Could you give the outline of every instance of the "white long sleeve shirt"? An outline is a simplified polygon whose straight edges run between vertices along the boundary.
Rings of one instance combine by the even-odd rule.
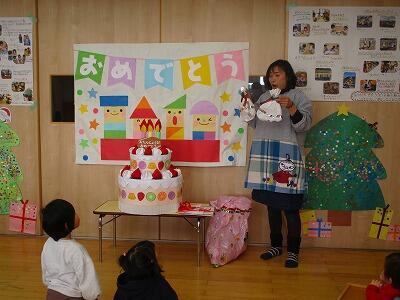
[[[43,281],[47,288],[71,297],[82,297],[88,300],[94,300],[100,295],[101,291],[97,276],[92,259],[84,247],[73,239],[61,239],[56,242],[52,238],[48,238],[43,247],[41,257],[42,277]]]

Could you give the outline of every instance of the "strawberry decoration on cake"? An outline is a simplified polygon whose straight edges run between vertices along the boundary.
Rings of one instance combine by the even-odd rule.
[[[131,152],[132,154],[136,154],[136,152],[138,148],[139,147],[135,146],[131,148]]]
[[[130,170],[130,165],[127,165],[121,170],[120,175],[123,176],[124,171],[129,170]]]
[[[164,155],[168,154],[168,149],[164,146],[162,146],[158,149],[160,149],[162,155]]]
[[[171,172],[172,177],[176,177],[178,176],[178,172],[174,167],[172,164],[168,170]]]
[[[152,173],[152,178],[156,180],[158,179],[162,179],[162,174],[158,169],[154,169],[156,170]]]
[[[144,151],[144,155],[152,155],[153,154],[152,149],[151,147],[146,147]]]
[[[137,168],[131,175],[131,179],[141,179],[141,172],[139,168]]]

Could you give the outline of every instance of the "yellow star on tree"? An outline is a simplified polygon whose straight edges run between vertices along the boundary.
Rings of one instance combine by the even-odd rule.
[[[240,151],[242,147],[241,148],[240,142],[235,142],[237,143],[233,143],[231,147],[231,148],[234,152],[238,152]]]
[[[81,113],[82,114],[86,112],[88,112],[88,105],[84,104],[81,104],[79,109]]]
[[[341,115],[345,115],[348,116],[349,107],[345,104],[342,104],[336,108],[338,108],[338,111],[337,116]]]
[[[225,102],[229,102],[231,97],[231,95],[225,91],[220,97],[223,103]]]
[[[225,121],[223,125],[221,126],[219,126],[223,129],[223,133],[228,132],[230,132],[231,124],[229,124]]]

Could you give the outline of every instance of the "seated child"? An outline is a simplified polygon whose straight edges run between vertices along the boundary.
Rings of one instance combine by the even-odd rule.
[[[126,253],[120,256],[119,260],[119,264],[122,268],[124,272],[118,276],[117,283],[117,290],[114,296],[114,300],[128,300],[132,299],[139,300],[177,300],[178,298],[176,293],[166,280],[161,274],[162,270],[157,261],[155,250],[155,244],[149,241],[141,241],[135,245]]]
[[[61,199],[55,199],[46,205],[42,212],[42,226],[44,231],[50,236],[44,244],[41,256],[42,277],[44,284],[48,287],[46,300],[83,299],[92,300],[97,299],[101,292],[93,262],[84,247],[71,238],[71,232],[79,226],[80,220],[73,207],[69,202]]]
[[[370,284],[367,286],[366,293],[366,300],[391,300],[396,297],[400,297],[400,252],[396,252],[388,255],[385,260],[384,269],[380,276],[380,280],[372,280]]]

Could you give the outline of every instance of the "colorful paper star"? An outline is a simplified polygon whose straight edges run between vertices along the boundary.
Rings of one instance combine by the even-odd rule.
[[[79,110],[81,113],[81,114],[85,114],[83,113],[88,112],[88,105],[84,104],[81,104]]]
[[[338,117],[340,115],[344,115],[348,116],[349,107],[345,104],[341,104],[341,105],[337,107],[338,109],[338,114],[337,112]]]
[[[234,116],[236,116],[240,117],[240,112],[241,114],[240,109],[235,108],[234,111]]]
[[[228,132],[230,132],[231,124],[229,124],[225,121],[223,125],[221,126],[219,126],[223,129],[223,133]]]
[[[97,91],[92,88],[92,89],[88,91],[89,96],[89,100],[91,98],[96,98],[97,94]]]
[[[95,130],[97,129],[97,125],[98,126],[101,124],[97,123],[96,119],[95,119],[91,121],[89,121],[90,125],[89,128],[91,128]]]
[[[229,102],[230,100],[231,95],[225,91],[220,97],[223,103],[225,102]]]
[[[89,147],[88,142],[88,140],[86,139],[81,139],[80,143],[78,144],[83,148],[81,149],[85,149],[85,147]]]
[[[237,143],[233,143],[231,147],[231,148],[234,152],[238,152],[240,151],[242,147],[241,148],[240,142],[235,142]]]

